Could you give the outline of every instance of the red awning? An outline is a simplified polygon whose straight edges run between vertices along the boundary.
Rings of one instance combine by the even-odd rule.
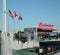
[[[56,31],[58,29],[50,28],[37,28],[37,30],[45,30],[43,31],[47,30],[52,31]]]

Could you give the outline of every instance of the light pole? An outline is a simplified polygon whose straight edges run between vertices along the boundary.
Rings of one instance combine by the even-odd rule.
[[[10,41],[11,41],[9,37],[7,36],[6,27],[6,0],[3,0],[2,4],[3,2],[2,6],[3,4],[3,30],[1,36],[1,55],[12,55],[11,47],[10,44],[11,44]]]
[[[6,32],[6,0],[3,0],[3,32]]]

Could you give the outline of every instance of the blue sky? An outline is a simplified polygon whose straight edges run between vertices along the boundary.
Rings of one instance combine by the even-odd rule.
[[[9,15],[8,17],[8,10],[9,8],[12,12],[16,11],[17,13],[21,13],[23,20],[20,20],[20,30],[24,30],[24,28],[31,27],[38,27],[38,22],[48,23],[49,24],[53,24],[55,28],[58,28],[56,29],[60,30],[60,22],[59,24],[60,20],[60,0],[7,0],[6,3],[7,14],[6,12],[7,16],[7,28],[8,26],[8,18],[10,23],[9,25],[11,30],[12,29],[14,28],[14,23],[15,21],[15,26],[16,32],[19,28],[18,24],[19,26],[19,21],[16,19],[13,20]],[[2,14],[3,16],[2,11],[2,0],[0,0],[0,29],[2,29],[2,24],[1,26],[2,22]]]

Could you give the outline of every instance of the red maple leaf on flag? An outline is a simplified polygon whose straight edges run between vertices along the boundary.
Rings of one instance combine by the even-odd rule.
[[[18,16],[18,15],[15,11],[14,13],[14,17]]]

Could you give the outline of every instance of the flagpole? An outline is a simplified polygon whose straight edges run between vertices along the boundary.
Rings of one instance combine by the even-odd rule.
[[[20,20],[17,21],[19,21],[19,25],[17,26],[19,26],[19,30],[17,31],[20,31],[20,24]],[[21,43],[21,49],[22,47],[22,41]],[[19,38],[20,36],[20,32],[19,33]]]
[[[8,34],[10,30],[9,29],[10,29],[9,26],[9,18],[8,20]]]
[[[19,32],[20,30],[20,20],[18,20],[19,22]]]
[[[13,31],[15,34],[15,23],[13,18]]]

